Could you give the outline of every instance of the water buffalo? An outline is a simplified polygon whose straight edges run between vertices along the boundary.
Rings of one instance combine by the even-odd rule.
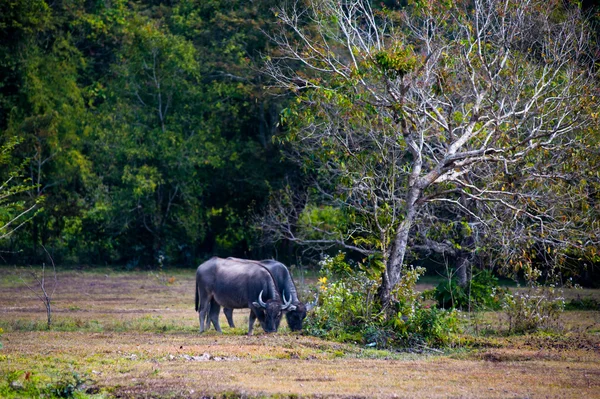
[[[291,297],[291,304],[285,313],[288,325],[292,331],[298,331],[302,330],[303,321],[307,314],[307,306],[298,299],[297,290],[290,273],[287,267],[283,264],[275,260],[269,260],[257,261],[232,258],[228,259],[246,263],[247,264],[258,264],[268,269],[272,274],[281,295],[285,297],[284,293],[288,293]],[[230,327],[234,327],[232,315],[233,310],[225,306],[223,310],[227,318]]]
[[[205,330],[205,321],[208,323],[212,322],[217,331],[221,332],[218,317],[221,306],[228,308],[250,308],[248,335],[252,335],[254,322],[257,318],[265,332],[275,332],[278,328],[283,311],[291,307],[291,299],[283,304],[271,273],[265,268],[259,265],[251,265],[233,260],[214,257],[199,266],[196,273],[196,311],[199,311],[200,333]]]

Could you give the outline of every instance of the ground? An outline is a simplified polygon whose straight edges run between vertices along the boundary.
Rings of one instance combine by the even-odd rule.
[[[600,398],[600,311],[568,311],[562,316],[560,334],[553,333],[515,336],[470,334],[461,345],[443,352],[413,353],[373,350],[361,344],[343,344],[289,332],[285,327],[275,334],[265,334],[258,326],[253,337],[247,337],[247,309],[234,312],[237,328],[231,330],[221,316],[224,335],[211,330],[199,335],[197,314],[194,310],[194,271],[141,272],[89,271],[66,270],[58,273],[58,285],[53,297],[53,328],[46,329],[46,312],[42,302],[22,281],[32,282],[21,269],[0,267],[0,327],[5,331],[0,337],[0,396],[27,397],[42,387],[67,390],[71,386],[79,397],[167,398],[240,397],[295,397],[470,398]],[[496,328],[503,323],[501,313],[479,314],[469,327]],[[569,295],[596,295],[588,290]]]

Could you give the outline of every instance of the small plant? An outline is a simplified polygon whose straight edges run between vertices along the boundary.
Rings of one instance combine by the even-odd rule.
[[[506,293],[505,296],[504,310],[508,318],[510,332],[515,333],[522,333],[533,332],[543,329],[551,329],[556,323],[565,306],[564,298],[559,295],[559,291],[553,286],[546,287],[537,285],[534,285],[521,292]]]
[[[74,397],[77,392],[84,390],[86,382],[88,382],[88,379],[76,372],[71,373],[66,375],[59,379],[55,382],[48,385],[47,387],[47,391],[50,395],[61,398],[70,398]]]
[[[164,271],[161,270],[155,273],[150,271],[150,276],[154,277],[159,284],[167,286],[173,285],[177,279],[173,276],[169,277]]]
[[[7,371],[9,372],[0,373],[0,397],[5,398],[65,398],[86,397],[85,392],[88,388],[87,384],[92,381],[85,376],[76,372],[72,372],[62,375],[53,382],[48,383],[33,372],[20,370]]]
[[[412,318],[405,319],[399,318],[395,320],[397,326],[396,329],[402,332],[401,336],[404,346],[421,348],[432,347],[442,347],[450,345],[454,340],[456,334],[460,332],[460,326],[457,312],[453,310],[450,311],[434,307],[422,306],[417,306],[415,310]]]
[[[0,372],[0,397],[5,398],[19,398],[40,397],[44,390],[40,388],[39,378],[31,372],[26,372],[22,370],[11,370],[9,371]]]

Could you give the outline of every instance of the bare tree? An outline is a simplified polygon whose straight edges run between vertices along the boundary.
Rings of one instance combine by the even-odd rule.
[[[296,93],[299,105],[283,113],[299,158],[317,170],[313,203],[328,204],[346,215],[342,226],[325,226],[309,217],[289,217],[284,209],[274,209],[264,227],[276,237],[302,242],[340,244],[365,254],[380,253],[384,267],[379,295],[384,308],[390,303],[393,289],[400,280],[409,244],[416,238],[414,226],[435,219],[434,208],[449,207],[472,228],[510,233],[500,238],[508,248],[520,229],[532,229],[550,243],[565,238],[561,233],[567,223],[557,218],[556,211],[547,200],[547,187],[558,179],[542,170],[554,156],[574,146],[593,122],[588,109],[598,105],[588,31],[579,9],[563,9],[556,13],[558,3],[538,0],[481,0],[450,2],[433,1],[398,12],[374,10],[368,0],[310,1],[305,9],[295,3],[277,10],[281,30],[271,37],[279,46],[280,55],[269,60],[268,73],[279,85]],[[308,238],[295,227],[289,224],[295,219],[310,229]]]
[[[47,285],[46,272],[46,264],[42,262],[42,268],[41,273],[36,272],[30,265],[29,275],[33,278],[35,283],[33,285],[26,282],[22,275],[21,279],[28,288],[40,299],[46,308],[47,316],[47,326],[50,330],[52,322],[52,310],[51,306],[52,296],[54,295],[58,282],[55,264],[52,257],[45,247],[42,246],[50,260],[52,265],[51,285]]]

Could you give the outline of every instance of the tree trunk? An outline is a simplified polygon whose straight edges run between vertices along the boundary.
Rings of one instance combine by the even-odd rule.
[[[161,230],[157,227],[157,231],[153,238],[153,262],[157,267],[159,271],[163,271],[164,254],[163,249],[162,234]]]
[[[47,310],[47,325],[49,331],[51,328],[51,308],[50,297],[49,299],[46,295],[45,301],[45,305]]]
[[[459,286],[463,287],[463,288],[467,286],[468,280],[468,267],[470,263],[469,260],[469,254],[465,251],[460,251],[460,253],[457,262],[457,266],[456,273],[457,279]]]
[[[386,268],[382,275],[382,283],[378,290],[378,295],[383,309],[387,309],[391,301],[391,293],[402,278],[403,264],[407,246],[410,230],[416,215],[416,202],[420,194],[419,188],[412,187],[409,192],[406,203],[407,208],[405,218],[399,226],[393,244],[390,249],[390,253],[387,259]]]
[[[462,288],[466,287],[469,282],[471,277],[469,274],[469,267],[473,258],[473,252],[475,249],[475,241],[473,236],[470,235],[463,238],[461,242],[461,249],[458,253],[457,265],[456,274],[458,283]]]

